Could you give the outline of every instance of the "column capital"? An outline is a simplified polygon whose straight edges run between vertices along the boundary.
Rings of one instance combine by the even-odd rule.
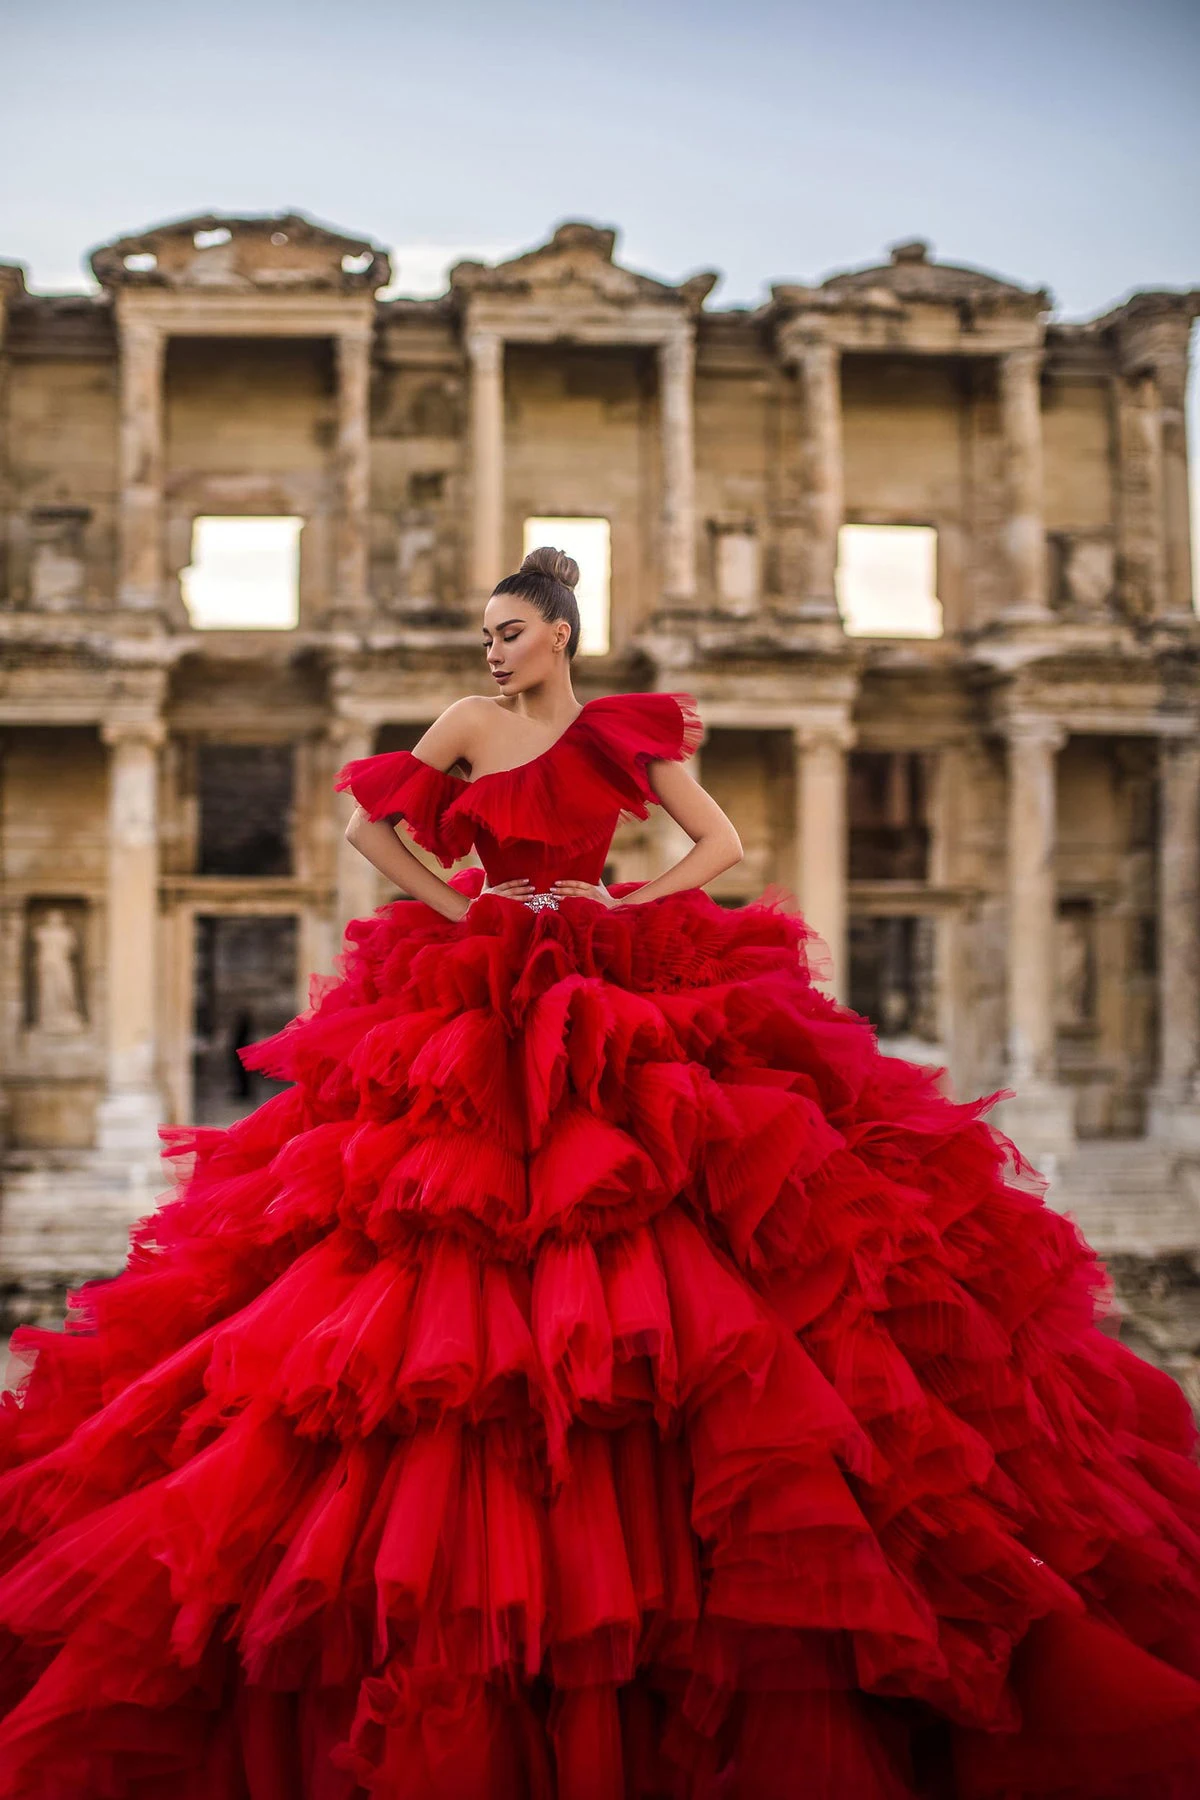
[[[338,325],[335,335],[338,343],[350,346],[365,346],[370,347],[373,342],[375,330],[374,320],[370,317],[355,315]]]
[[[469,359],[480,374],[499,374],[502,365],[505,339],[500,331],[493,329],[469,328],[465,335],[465,345]]]
[[[117,314],[118,338],[122,355],[133,349],[142,353],[161,354],[165,349],[166,342],[170,334],[163,321],[138,313],[133,313],[118,306]]]
[[[834,368],[840,365],[844,349],[836,339],[807,320],[783,324],[776,337],[777,353],[782,366],[793,369],[803,366],[811,368]]]
[[[1059,720],[1047,715],[1032,713],[1008,714],[1001,722],[1002,733],[1011,745],[1040,745],[1052,752],[1058,752],[1064,746],[1069,734],[1066,728]]]
[[[102,719],[100,726],[101,741],[111,748],[117,748],[140,744],[155,750],[160,749],[167,739],[166,725],[162,719],[157,717],[123,717],[119,715]]]
[[[1126,321],[1117,336],[1119,367],[1122,375],[1131,376],[1149,373],[1165,378],[1170,383],[1186,382],[1190,357],[1191,313],[1170,313]]]
[[[1173,766],[1200,769],[1200,721],[1194,726],[1194,734],[1184,735],[1162,735],[1159,740],[1160,755]]]
[[[689,318],[680,318],[657,342],[656,348],[659,359],[669,366],[673,363],[677,365],[680,373],[687,371],[695,352],[696,334],[695,322]]]
[[[827,720],[809,719],[796,722],[792,727],[793,739],[797,746],[805,752],[824,749],[835,749],[842,752],[851,750],[857,741],[857,732],[852,722],[847,718],[832,718]]]
[[[1046,353],[1044,345],[1024,345],[1000,352],[998,359],[1002,375],[1015,380],[1040,379]]]
[[[370,718],[347,714],[336,714],[326,721],[326,736],[328,741],[335,746],[374,741],[376,726],[375,721]]]

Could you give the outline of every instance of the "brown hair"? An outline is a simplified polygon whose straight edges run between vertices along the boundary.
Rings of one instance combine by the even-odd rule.
[[[577,562],[563,551],[545,546],[532,550],[525,557],[518,572],[503,578],[493,590],[493,595],[509,595],[527,600],[548,623],[564,619],[569,625],[568,656],[574,657],[581,634],[579,608],[573,591],[579,579],[580,570]]]

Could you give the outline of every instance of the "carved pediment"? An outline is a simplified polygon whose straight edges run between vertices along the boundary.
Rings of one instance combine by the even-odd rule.
[[[911,240],[891,246],[889,263],[835,274],[821,284],[822,291],[836,295],[864,295],[878,289],[903,301],[927,301],[956,304],[967,303],[1012,306],[1019,310],[1047,311],[1053,303],[1047,290],[1032,290],[971,267],[938,262],[930,259],[930,245],[922,240]]]
[[[475,293],[504,294],[561,305],[625,307],[651,302],[698,312],[719,276],[705,271],[676,286],[633,271],[614,261],[617,231],[581,222],[567,222],[558,227],[549,243],[495,266],[465,260],[451,269],[451,290],[463,296]]]
[[[297,214],[245,217],[210,215],[165,224],[101,247],[90,257],[90,266],[103,287],[145,286],[195,290],[292,292],[333,291],[368,294],[387,284],[391,271],[387,253],[369,241],[339,233]]]
[[[930,246],[922,240],[911,240],[892,246],[889,263],[836,273],[817,286],[779,285],[771,290],[776,309],[863,310],[902,313],[908,305],[924,302],[977,312],[1004,310],[1033,318],[1049,310],[1054,302],[1046,289],[1030,289],[974,268],[930,260]]]

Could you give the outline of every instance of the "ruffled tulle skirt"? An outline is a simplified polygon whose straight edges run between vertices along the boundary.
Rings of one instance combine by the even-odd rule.
[[[1190,1796],[1200,1791],[1200,1479],[1192,1420],[1177,1387],[1095,1326],[1106,1284],[1096,1258],[976,1105],[952,1104],[929,1072],[880,1054],[868,1025],[812,987],[803,922],[779,899],[729,913],[697,891],[621,910],[573,899],[554,912],[485,896],[456,924],[405,900],[352,924],[339,977],[315,982],[309,1010],[244,1059],[292,1084],[230,1130],[173,1129],[179,1191],[136,1228],[124,1272],[76,1291],[64,1333],[22,1328],[13,1340],[20,1380],[0,1418],[0,1791],[14,1800],[468,1800],[668,1800],[900,1800],[900,1796]]]

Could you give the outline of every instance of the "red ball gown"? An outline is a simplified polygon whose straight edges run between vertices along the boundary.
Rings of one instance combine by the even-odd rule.
[[[930,1071],[880,1053],[869,1024],[813,987],[804,922],[779,895],[729,912],[696,889],[620,909],[579,897],[540,907],[484,894],[457,923],[407,899],[351,923],[338,977],[314,980],[309,1008],[243,1060],[291,1084],[228,1129],[171,1128],[179,1190],[134,1228],[124,1271],[75,1290],[65,1331],[17,1331],[19,1381],[1,1413],[0,1793],[15,1800],[731,1800],[961,1800],[1200,1795],[1200,1478],[1194,1426],[1178,1387],[1097,1327],[1107,1283],[1095,1256],[977,1104],[952,1103]],[[396,817],[448,867],[474,844],[489,878],[598,879],[618,821],[649,816],[648,762],[687,755],[700,730],[690,697],[658,693],[592,699],[549,750],[519,768],[465,782],[400,751],[355,761],[339,777],[374,818]],[[451,877],[460,893],[479,893],[473,868]]]

